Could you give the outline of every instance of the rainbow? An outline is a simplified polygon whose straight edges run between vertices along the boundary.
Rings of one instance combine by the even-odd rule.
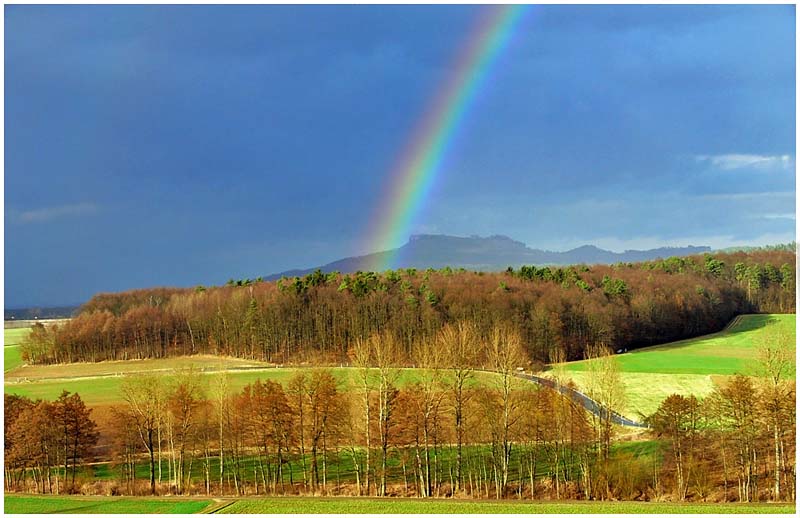
[[[460,54],[447,79],[442,85],[412,134],[404,150],[389,176],[384,195],[377,207],[366,245],[363,249],[385,251],[402,245],[437,176],[448,148],[481,86],[485,84],[496,58],[507,45],[520,19],[529,6],[518,5],[488,7],[488,15],[481,16],[479,23]],[[378,271],[393,267],[396,257],[393,253],[378,254],[368,269]]]

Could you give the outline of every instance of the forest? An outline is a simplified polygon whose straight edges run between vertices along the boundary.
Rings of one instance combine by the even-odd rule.
[[[445,269],[420,271],[407,269],[349,274],[315,272],[304,277],[284,278],[274,282],[239,280],[220,287],[158,288],[97,295],[81,307],[78,316],[62,326],[36,327],[22,348],[22,357],[31,364],[152,358],[207,353],[291,364],[337,365],[349,362],[348,351],[356,341],[379,331],[391,334],[401,345],[400,364],[410,365],[414,344],[431,342],[445,324],[470,321],[486,339],[495,325],[509,326],[520,335],[528,364],[545,363],[556,357],[572,360],[585,358],[589,347],[599,343],[615,351],[666,342],[718,331],[737,314],[759,312],[795,313],[795,252],[782,250],[755,250],[670,258],[631,264],[558,267],[525,266],[497,273]]]

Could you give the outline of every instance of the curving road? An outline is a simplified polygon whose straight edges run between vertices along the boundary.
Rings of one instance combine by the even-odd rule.
[[[585,409],[596,416],[604,417],[609,410],[579,391],[567,386],[559,384],[550,379],[523,373],[515,373],[516,376],[557,391],[563,395],[569,396],[575,401],[580,402]],[[615,424],[623,426],[639,428],[649,428],[648,425],[631,420],[611,410],[611,421]]]

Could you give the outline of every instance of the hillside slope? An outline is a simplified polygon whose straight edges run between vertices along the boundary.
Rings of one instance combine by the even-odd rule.
[[[628,401],[625,409],[618,409],[623,415],[635,417],[651,414],[666,397],[674,393],[702,397],[710,393],[716,384],[737,373],[753,376],[758,375],[757,359],[759,342],[780,333],[785,334],[793,345],[796,341],[796,314],[760,314],[739,316],[721,332],[690,339],[639,349],[615,356],[626,391]],[[583,360],[554,366],[551,373],[574,380],[579,387],[586,388],[591,360]],[[789,376],[795,377],[794,367]]]

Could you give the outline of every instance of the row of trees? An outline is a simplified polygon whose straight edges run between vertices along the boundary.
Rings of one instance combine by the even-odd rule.
[[[796,500],[796,393],[794,336],[782,330],[772,330],[764,334],[757,346],[760,377],[747,377],[740,374],[714,390],[710,396],[701,401],[693,396],[671,395],[648,420],[655,432],[668,440],[671,454],[667,467],[673,477],[675,493],[684,500],[692,487],[701,495],[709,491],[708,471],[722,471],[724,498],[729,499],[729,486],[735,482],[737,500],[750,502],[766,492],[772,500]]]
[[[510,325],[520,337],[526,354],[532,361],[546,362],[555,351],[561,351],[568,361],[585,357],[591,344],[601,343],[615,350],[681,339],[719,330],[736,314],[748,312],[795,312],[794,252],[760,251],[687,257],[609,266],[553,268],[526,267],[501,273],[405,269],[380,273],[360,272],[355,274],[321,273],[273,282],[239,282],[216,288],[138,290],[126,293],[97,295],[83,307],[78,317],[61,326],[36,329],[22,348],[23,357],[32,364],[160,357],[201,353],[223,354],[282,363],[301,361],[336,364],[346,361],[349,345],[381,329],[391,333],[401,346],[401,361],[410,363],[414,343],[431,341],[445,324],[462,320],[474,321],[481,339],[488,339],[496,324]]]
[[[38,492],[56,493],[74,491],[76,483],[76,473],[79,466],[93,459],[95,446],[98,440],[97,425],[91,417],[91,409],[87,408],[79,395],[64,391],[55,402],[33,401],[24,397],[6,394],[4,401],[4,435],[5,457],[4,462],[6,489],[22,488],[26,482],[26,475],[30,475],[30,481]]]
[[[168,461],[172,487],[180,493],[187,486],[192,460],[185,471],[187,447],[202,459],[205,488],[231,488],[240,495],[248,482],[254,492],[293,492],[297,481],[306,492],[329,491],[329,456],[335,455],[338,467],[346,457],[352,465],[357,493],[387,495],[390,455],[396,447],[415,445],[418,463],[409,467],[422,495],[432,495],[434,479],[441,481],[442,471],[432,472],[431,450],[436,464],[444,436],[454,439],[455,490],[463,487],[463,464],[462,449],[466,436],[465,408],[474,395],[475,365],[484,365],[499,373],[500,394],[505,414],[499,485],[501,493],[508,483],[511,420],[509,412],[513,371],[525,360],[519,336],[507,329],[496,327],[488,346],[482,343],[474,325],[462,323],[443,328],[434,347],[415,347],[413,353],[418,380],[402,389],[398,386],[402,370],[397,367],[402,351],[399,341],[390,333],[376,334],[354,343],[349,352],[354,368],[346,381],[350,390],[342,391],[342,380],[337,380],[329,370],[301,370],[284,386],[271,381],[250,383],[237,393],[230,390],[228,379],[222,374],[213,385],[210,397],[199,390],[196,375],[186,373],[176,385],[168,386],[162,377],[150,376],[128,380],[123,387],[126,409],[114,412],[121,425],[114,428],[127,431],[118,439],[118,450],[124,453],[126,484],[135,485],[136,446],[144,443],[150,466],[150,491],[154,493],[161,478],[161,441],[170,443],[173,459]],[[445,401],[450,401],[454,412],[452,437],[445,431]],[[300,466],[299,480],[294,480],[293,463]],[[253,476],[247,477],[248,465]]]
[[[148,492],[244,494],[343,493],[383,496],[395,495],[444,496],[458,494],[500,498],[542,492],[543,471],[548,471],[557,497],[609,498],[613,495],[608,459],[609,425],[588,415],[581,405],[550,390],[537,390],[513,375],[525,358],[521,338],[512,328],[496,326],[484,342],[474,324],[464,322],[443,327],[432,346],[413,347],[414,380],[403,380],[404,371],[396,366],[403,353],[402,343],[390,333],[379,333],[355,342],[348,352],[354,367],[344,380],[325,369],[300,370],[284,384],[256,381],[237,391],[223,372],[208,387],[199,373],[189,370],[170,378],[152,375],[126,378],[122,390],[125,405],[113,410],[114,450],[124,493],[137,494],[146,484]],[[9,463],[14,489],[24,485],[26,474],[41,478],[41,474],[27,465]],[[142,478],[136,467],[148,464],[147,478]],[[54,491],[50,485],[36,485],[40,492]],[[15,424],[7,435],[20,432]]]

